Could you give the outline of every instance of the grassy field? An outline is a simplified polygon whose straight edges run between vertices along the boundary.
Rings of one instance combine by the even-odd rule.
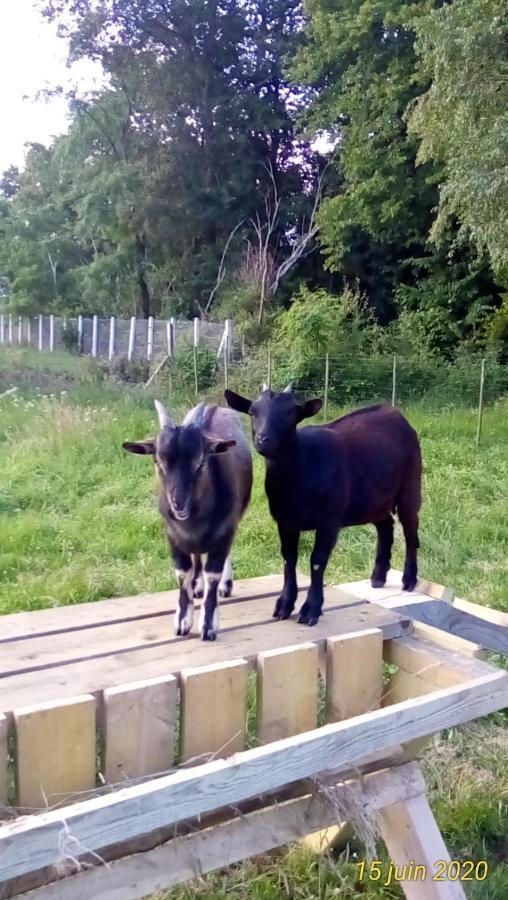
[[[91,601],[104,597],[165,589],[176,586],[155,504],[155,487],[151,462],[122,453],[121,441],[143,437],[154,431],[153,395],[118,385],[97,384],[87,363],[55,354],[49,363],[44,354],[20,354],[0,352],[0,460],[0,613]],[[420,569],[422,576],[453,586],[458,595],[508,611],[508,402],[506,398],[485,411],[483,445],[474,447],[475,417],[471,410],[426,411],[417,407],[405,410],[421,436],[425,467],[421,535]],[[474,725],[437,736],[424,760],[433,804],[453,858],[487,859],[491,871],[486,881],[464,885],[468,896],[504,900],[508,895],[508,735],[504,713]],[[166,900],[241,898],[272,900],[277,898],[400,897],[399,889],[358,882],[354,858],[311,858],[298,847],[165,894]],[[254,495],[234,548],[235,573],[240,578],[281,571],[275,527],[269,516],[264,495],[262,464],[256,459]],[[367,577],[373,561],[374,529],[358,528],[344,532],[330,562],[327,579],[334,582]],[[302,543],[301,567],[307,566],[311,540]],[[402,541],[398,532],[394,564],[402,564]],[[177,416],[183,404],[171,404]]]

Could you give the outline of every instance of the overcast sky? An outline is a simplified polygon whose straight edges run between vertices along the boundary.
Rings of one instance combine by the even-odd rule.
[[[33,0],[0,0],[0,174],[11,164],[22,166],[25,154],[24,143],[28,141],[36,141],[48,144],[53,136],[67,130],[66,103],[64,99],[56,99],[48,103],[43,100],[35,101],[34,96],[38,90],[59,85],[66,87],[78,85],[85,87],[93,86],[98,71],[91,63],[84,61],[69,69],[66,65],[67,42],[57,36],[56,27],[48,24],[42,20]]]

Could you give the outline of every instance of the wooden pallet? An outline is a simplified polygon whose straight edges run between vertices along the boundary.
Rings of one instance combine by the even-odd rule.
[[[171,630],[176,591],[112,600],[70,608],[12,615],[0,620],[0,805],[8,805],[15,785],[17,810],[32,813],[0,824],[0,898],[19,895],[34,887],[34,900],[103,898],[121,900],[133,899],[312,833],[327,842],[345,801],[372,817],[398,865],[413,859],[429,866],[448,855],[429,807],[420,770],[412,760],[423,738],[508,705],[508,675],[479,659],[475,646],[446,635],[447,646],[416,630],[406,614],[367,601],[358,585],[326,589],[326,613],[315,629],[270,619],[280,575],[240,582],[236,599],[221,604],[221,631],[217,643],[202,643],[197,637],[174,639]],[[464,897],[460,884],[428,881],[403,885],[408,898]],[[249,670],[254,672],[257,718],[246,750],[246,714]],[[325,678],[324,721],[318,728],[318,671]],[[383,660],[397,668],[387,684],[383,678]],[[412,594],[413,603],[426,601],[423,592]],[[115,788],[96,789],[99,778]],[[93,867],[76,873],[83,861]],[[63,865],[68,877],[59,881]],[[100,860],[115,860],[107,868]]]

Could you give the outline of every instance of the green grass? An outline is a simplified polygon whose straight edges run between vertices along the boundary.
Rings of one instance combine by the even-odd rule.
[[[142,391],[92,383],[83,361],[66,357],[25,368],[28,357],[5,352],[0,355],[0,393],[17,383],[17,392],[0,397],[0,613],[97,600],[104,597],[165,589],[175,584],[155,501],[155,484],[150,461],[122,453],[122,440],[142,438],[154,431],[155,421],[151,396]],[[475,413],[469,409],[432,413],[415,407],[405,411],[421,436],[425,469],[421,532],[420,572],[425,578],[452,585],[459,595],[508,611],[508,401],[500,401],[485,411],[482,447],[475,448]],[[453,857],[488,860],[491,873],[486,882],[464,886],[469,896],[494,900],[508,897],[508,735],[503,714],[462,729],[454,729],[436,738],[426,757],[426,770],[434,808]],[[166,900],[196,897],[211,900],[228,897],[267,900],[278,898],[387,897],[400,896],[399,889],[358,882],[355,859],[313,858],[297,847],[164,894]],[[244,578],[281,570],[275,527],[266,508],[261,461],[256,458],[254,495],[234,548],[235,577]],[[326,574],[330,583],[368,577],[374,555],[373,528],[356,528],[342,533]],[[307,536],[302,543],[301,567],[307,567],[311,543]],[[401,567],[403,547],[398,533],[394,564]]]

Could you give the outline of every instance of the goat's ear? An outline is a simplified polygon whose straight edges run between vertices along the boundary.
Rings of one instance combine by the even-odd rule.
[[[226,440],[217,440],[210,438],[206,438],[205,443],[206,453],[210,455],[223,453],[232,447],[236,446],[236,440],[232,439]]]
[[[252,401],[228,389],[225,389],[224,396],[229,407],[239,412],[249,414],[251,409]]]
[[[313,399],[308,401],[307,401],[299,406],[299,419],[300,421],[306,418],[312,417],[318,413],[322,407],[323,403],[322,399]]]
[[[123,449],[131,453],[145,455],[154,455],[155,451],[155,440],[146,440],[148,441],[136,442],[124,442],[122,445]]]

